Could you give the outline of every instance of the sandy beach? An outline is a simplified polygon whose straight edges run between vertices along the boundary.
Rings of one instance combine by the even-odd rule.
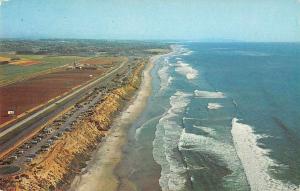
[[[122,149],[127,140],[127,135],[128,129],[132,123],[136,120],[139,115],[143,110],[146,104],[148,98],[151,92],[151,83],[152,79],[151,74],[151,70],[156,60],[162,56],[158,55],[151,57],[150,62],[146,66],[143,73],[142,81],[141,86],[136,95],[131,101],[127,108],[115,119],[111,129],[108,134],[104,142],[101,143],[96,151],[93,155],[91,160],[82,174],[75,177],[75,178],[71,185],[70,190],[73,191],[97,190],[110,191],[118,190],[119,184],[118,177],[114,174],[114,170],[121,160],[122,158]],[[134,186],[131,188],[134,189]]]

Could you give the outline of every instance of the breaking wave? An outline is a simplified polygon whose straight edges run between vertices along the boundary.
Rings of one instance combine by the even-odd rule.
[[[158,72],[159,77],[161,82],[160,83],[160,91],[161,91],[167,88],[171,83],[173,79],[170,75],[169,77],[168,71],[169,69],[169,65],[164,65],[163,68],[162,66]]]
[[[210,134],[210,136],[199,135],[191,133],[189,133],[184,129],[180,137],[179,150],[189,150],[196,151],[213,154],[215,156],[220,160],[224,162],[232,172],[232,173],[223,178],[228,181],[238,189],[241,185],[247,185],[247,181],[238,157],[235,153],[235,149],[233,145],[217,140],[216,135],[216,133],[213,128],[197,126],[196,127]]]
[[[189,64],[185,63],[184,63],[181,61],[177,61],[177,64],[175,66],[175,71],[182,75],[184,75],[188,80],[195,79],[198,75],[198,71],[192,68]]]
[[[173,50],[179,55],[187,56],[192,54],[194,52],[190,50],[191,49],[186,48],[182,45],[174,45],[176,46],[172,46]]]
[[[159,121],[156,128],[155,138],[153,142],[153,155],[154,159],[161,167],[161,176],[159,180],[159,183],[163,191],[179,191],[184,190],[187,181],[186,172],[186,168],[183,163],[180,156],[178,149],[178,145],[181,133],[182,133],[182,126],[178,120],[178,116],[183,114],[187,105],[189,104],[190,100],[189,98],[190,94],[183,93],[178,91],[174,95],[170,97],[170,103],[171,107],[169,109]]]
[[[215,110],[219,109],[223,107],[224,106],[218,103],[208,103],[207,108],[211,110]]]
[[[215,136],[216,135],[216,131],[213,129],[208,127],[202,126],[193,125],[193,127],[199,129],[208,134],[211,136]]]
[[[187,51],[181,55],[187,56],[192,54],[194,52],[192,51]]]
[[[238,119],[234,118],[232,121],[232,128],[231,132],[233,139],[236,151],[241,161],[243,166],[249,183],[252,191],[285,191],[300,190],[300,188],[292,184],[285,183],[279,180],[272,178],[269,174],[269,168],[279,165],[275,161],[268,157],[269,153],[269,150],[264,149],[258,146],[257,140],[262,137],[255,135],[253,130],[250,126],[246,124],[240,123]]]
[[[225,98],[225,97],[224,93],[220,92],[214,92],[204,91],[196,90],[195,89],[194,94],[196,97],[205,98]]]

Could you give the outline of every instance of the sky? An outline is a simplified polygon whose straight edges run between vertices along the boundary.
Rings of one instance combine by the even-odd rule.
[[[208,41],[220,41],[224,40],[266,42],[291,42],[300,41],[300,0],[0,0],[0,38],[70,38],[93,39],[134,39],[177,40]]]

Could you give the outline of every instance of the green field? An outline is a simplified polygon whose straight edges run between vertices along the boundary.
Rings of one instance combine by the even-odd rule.
[[[169,51],[169,45],[164,43],[152,42],[128,41],[117,41],[95,40],[56,39],[26,40],[0,39],[0,57],[16,58],[17,57],[21,59],[37,61],[41,62],[40,64],[26,65],[20,65],[6,64],[0,65],[0,86],[37,75],[41,73],[45,73],[53,71],[67,64],[72,64],[76,54],[76,60],[95,58],[96,61],[98,57],[128,57],[128,55],[134,58],[151,56],[157,54],[165,53]],[[91,60],[86,63],[95,64]]]
[[[74,62],[75,56],[54,56],[32,55],[17,55],[18,57],[33,60],[39,61],[42,63],[27,66],[17,65],[10,64],[0,65],[0,86],[9,83],[28,78],[32,76],[34,76],[40,73],[44,73],[50,72],[59,68],[67,64],[71,64]],[[87,59],[87,57],[76,57],[77,60],[83,59]],[[7,55],[0,55],[3,56],[9,56]]]

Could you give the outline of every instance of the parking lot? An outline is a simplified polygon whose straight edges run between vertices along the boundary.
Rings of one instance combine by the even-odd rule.
[[[92,110],[95,105],[101,101],[106,92],[106,90],[99,88],[88,94],[86,99],[82,102],[77,104],[72,108],[68,112],[54,120],[51,124],[47,126],[30,140],[26,142],[19,148],[14,152],[9,155],[5,160],[1,161],[1,165],[10,165],[21,166],[32,161],[38,154],[49,151],[55,142],[57,140],[61,138],[63,134],[72,131],[77,120],[80,120],[81,118],[92,114]]]
[[[132,69],[135,67],[128,65],[128,68],[124,67],[123,69],[118,71],[114,77],[109,80],[105,83],[100,84],[85,94],[76,104],[69,108],[67,112],[55,118],[51,123],[47,125],[33,137],[29,140],[24,143],[20,146],[14,151],[0,161],[0,166],[9,166],[20,167],[20,169],[26,168],[26,165],[30,164],[35,157],[42,153],[49,152],[53,147],[56,141],[62,138],[63,134],[73,131],[75,127],[77,122],[84,118],[93,114],[93,110],[96,105],[102,101],[106,94],[110,92],[113,89],[118,87],[122,85],[127,81]]]

